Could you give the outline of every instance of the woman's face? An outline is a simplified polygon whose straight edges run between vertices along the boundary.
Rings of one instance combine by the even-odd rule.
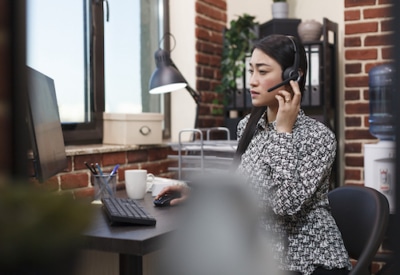
[[[284,87],[280,87],[270,92],[266,91],[270,88],[281,82],[282,82],[282,71],[281,67],[277,61],[273,59],[269,56],[259,49],[255,49],[252,54],[250,61],[250,91],[252,100],[252,104],[257,107],[265,106],[272,107],[278,107],[278,102],[275,97],[279,90],[284,89]]]

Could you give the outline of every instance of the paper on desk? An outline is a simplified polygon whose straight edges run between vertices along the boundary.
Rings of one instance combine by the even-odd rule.
[[[186,183],[182,181],[174,179],[165,178],[159,177],[154,177],[154,179],[153,180],[148,182],[147,185],[147,192],[152,192],[152,196],[156,196],[164,187],[174,185],[186,185]]]

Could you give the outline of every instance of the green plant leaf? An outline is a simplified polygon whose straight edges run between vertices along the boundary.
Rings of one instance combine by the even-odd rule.
[[[219,93],[225,93],[230,90],[237,90],[236,83],[236,79],[242,77],[244,73],[245,65],[244,61],[247,53],[250,51],[252,41],[259,36],[254,29],[259,24],[255,21],[255,17],[247,14],[244,14],[236,19],[230,21],[230,28],[225,30],[224,35],[223,47],[221,65],[221,71],[222,77],[220,85],[216,87],[215,91]]]

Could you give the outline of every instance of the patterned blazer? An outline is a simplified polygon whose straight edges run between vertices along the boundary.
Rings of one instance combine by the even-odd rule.
[[[301,272],[306,275],[310,274],[319,266],[329,269],[334,268],[346,268],[351,269],[351,264],[340,233],[330,212],[327,194],[329,190],[330,176],[336,152],[336,140],[334,134],[323,124],[307,116],[301,109],[291,133],[277,133],[275,121],[267,124],[264,118],[260,119],[253,137],[238,166],[238,172],[246,177],[251,188],[256,194],[262,213],[260,226],[271,235],[273,251],[280,269]],[[238,123],[238,138],[240,138],[249,119],[249,114]]]

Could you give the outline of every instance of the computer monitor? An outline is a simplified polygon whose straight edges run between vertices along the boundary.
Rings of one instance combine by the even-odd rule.
[[[27,121],[31,139],[35,176],[41,183],[46,180],[67,168],[67,161],[64,141],[59,114],[56,96],[54,80],[38,71],[27,66],[28,92],[28,116]]]

